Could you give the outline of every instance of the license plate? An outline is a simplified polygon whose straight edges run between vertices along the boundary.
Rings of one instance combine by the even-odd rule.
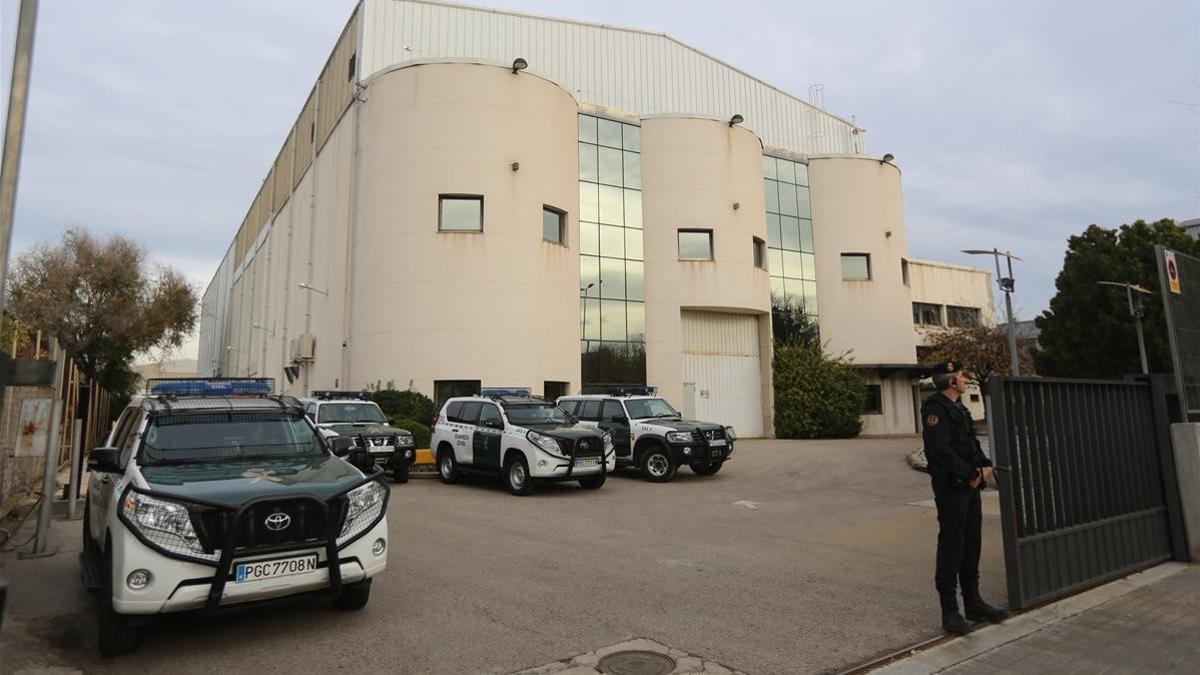
[[[236,582],[244,582],[295,575],[317,570],[318,558],[316,553],[308,555],[270,560],[255,561],[237,564],[235,568]]]
[[[592,467],[597,466],[599,462],[598,458],[581,458],[575,460],[575,467]]]
[[[720,446],[722,447],[726,445],[726,441],[723,439],[715,439],[710,441],[709,440],[709,445],[715,447]]]

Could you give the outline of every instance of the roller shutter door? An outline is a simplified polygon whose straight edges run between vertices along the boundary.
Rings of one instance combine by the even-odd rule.
[[[759,437],[763,436],[761,362],[758,318],[753,315],[697,311],[683,311],[682,316],[685,395],[692,399],[682,402],[685,409],[700,420],[732,425],[740,437]]]

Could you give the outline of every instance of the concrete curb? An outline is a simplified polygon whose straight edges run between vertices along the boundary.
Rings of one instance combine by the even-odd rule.
[[[969,634],[893,662],[869,672],[890,675],[924,675],[935,673],[1032,634],[1046,627],[1086,611],[1178,573],[1189,567],[1186,563],[1168,562],[1037,609],[1017,615],[1002,623],[988,625]]]

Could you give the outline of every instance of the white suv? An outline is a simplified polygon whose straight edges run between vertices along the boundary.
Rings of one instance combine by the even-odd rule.
[[[395,483],[407,483],[410,475],[410,468],[414,462],[416,450],[413,435],[407,430],[393,426],[376,403],[369,400],[369,392],[319,391],[313,391],[313,399],[301,399],[307,415],[325,437],[344,436],[354,439],[354,447],[366,450],[373,463],[390,472]]]
[[[559,397],[558,405],[584,424],[604,430],[614,438],[618,467],[638,467],[646,479],[655,482],[671,481],[680,465],[687,464],[697,474],[706,476],[716,474],[731,456],[736,436],[732,427],[706,422],[683,420],[681,415],[664,399],[651,395],[629,395],[616,393],[608,395],[582,395]]]
[[[612,439],[607,433],[580,425],[549,400],[527,396],[468,397],[451,398],[443,406],[435,422],[430,445],[435,454],[440,478],[445,483],[455,483],[461,470],[501,473],[512,495],[530,495],[536,481],[558,481],[577,480],[586,489],[599,489],[605,482],[607,474],[615,468],[615,456]]]
[[[133,401],[121,415],[106,444],[88,455],[89,487],[84,511],[82,569],[86,583],[101,592],[98,641],[101,654],[116,654],[134,649],[140,641],[140,624],[151,615],[197,609],[214,610],[232,605],[310,592],[332,595],[339,609],[359,609],[369,602],[372,578],[386,568],[388,541],[386,514],[389,490],[379,469],[370,466],[367,476],[337,455],[352,451],[351,438],[322,439],[295,398],[269,395],[273,385],[269,380],[150,380],[150,396]]]

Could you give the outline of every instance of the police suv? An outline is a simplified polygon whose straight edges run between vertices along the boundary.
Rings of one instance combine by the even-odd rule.
[[[454,483],[462,470],[501,473],[511,494],[520,496],[529,495],[533,490],[535,481],[560,481],[577,480],[586,489],[598,489],[605,483],[607,474],[616,467],[612,439],[607,433],[580,425],[551,401],[529,395],[527,390],[489,395],[451,398],[444,404],[435,421],[431,441],[441,480],[446,483]]]
[[[672,479],[680,465],[687,464],[697,475],[714,475],[731,456],[736,436],[732,427],[706,422],[683,420],[681,415],[666,400],[654,395],[654,388],[641,388],[612,390],[609,394],[565,396],[558,399],[559,406],[584,424],[606,431],[614,440],[618,467],[638,467],[645,478],[653,482],[666,482]]]
[[[239,604],[299,594],[329,595],[340,609],[360,609],[368,603],[373,577],[385,569],[388,544],[386,509],[389,493],[381,471],[368,462],[366,475],[340,457],[352,452],[349,438],[322,439],[296,398],[272,395],[272,380],[187,380],[149,381],[149,395],[134,400],[123,412],[104,446],[89,452],[89,487],[84,509],[82,571],[87,585],[99,591],[99,650],[107,656],[135,649],[140,640],[140,626],[155,614],[197,609],[213,610]]]
[[[382,468],[389,470],[394,481],[398,483],[405,483],[409,480],[410,468],[414,462],[416,450],[413,436],[409,431],[392,426],[378,405],[369,399],[369,393],[365,391],[331,391],[319,390],[313,392],[313,398],[302,400],[306,414],[324,436],[346,436],[354,439],[354,447],[366,450],[373,461]]]

